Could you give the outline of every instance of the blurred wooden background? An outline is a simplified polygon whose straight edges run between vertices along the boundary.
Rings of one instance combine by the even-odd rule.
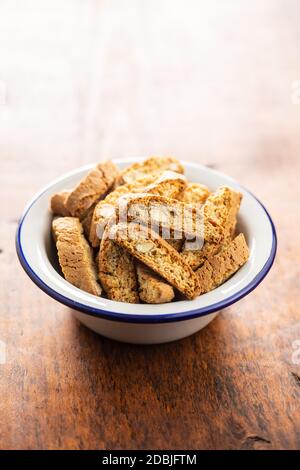
[[[6,342],[6,364],[0,364],[0,448],[53,449],[130,448],[202,448],[206,449],[257,448],[300,448],[300,369],[293,345],[300,337],[299,264],[299,239],[300,101],[297,90],[300,73],[300,5],[298,0],[209,0],[120,0],[24,1],[2,0],[0,4],[0,190],[1,210],[0,243],[1,276],[0,341]],[[14,237],[17,221],[26,203],[40,187],[64,172],[85,163],[108,157],[154,154],[173,154],[180,158],[206,164],[233,176],[262,199],[274,217],[279,237],[279,250],[276,264],[265,282],[251,295],[222,313],[211,325],[197,335],[173,344],[150,347],[123,345],[99,337],[78,324],[67,309],[48,297],[32,284],[18,264],[14,247]]]

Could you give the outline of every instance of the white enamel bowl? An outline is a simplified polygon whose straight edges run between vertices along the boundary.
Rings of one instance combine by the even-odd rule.
[[[191,335],[204,327],[214,319],[220,310],[236,302],[256,288],[270,270],[276,254],[276,233],[272,220],[263,205],[250,193],[231,178],[209,168],[190,163],[183,162],[187,178],[192,181],[203,183],[213,190],[222,185],[228,185],[241,191],[244,195],[239,216],[238,227],[245,234],[250,250],[250,260],[234,276],[218,288],[191,301],[183,300],[172,303],[159,305],[129,304],[113,301],[86,293],[68,283],[59,273],[54,245],[51,238],[51,214],[49,210],[49,198],[54,193],[74,186],[88,171],[93,165],[82,167],[63,176],[52,182],[33,198],[25,210],[18,227],[16,237],[16,248],[21,265],[35,284],[53,298],[71,308],[75,317],[90,329],[107,337],[124,342],[147,344],[169,342]],[[139,159],[124,159],[115,161],[121,169]]]

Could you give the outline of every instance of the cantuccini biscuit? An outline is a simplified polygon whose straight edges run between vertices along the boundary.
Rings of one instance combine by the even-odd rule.
[[[66,204],[66,200],[69,195],[70,191],[66,190],[55,194],[51,197],[50,202],[50,208],[54,215],[61,216],[68,216],[70,215],[69,211],[66,207],[65,202]]]
[[[228,233],[232,234],[233,229],[235,229],[236,219],[236,215],[239,209],[242,198],[242,194],[239,192],[227,186],[223,186],[209,196],[203,206],[205,225],[209,226],[209,221],[211,225],[216,227],[220,235],[219,240],[222,240],[226,239]]]
[[[219,286],[227,280],[240,268],[245,264],[249,257],[249,250],[244,235],[241,233],[226,246],[223,247],[219,253],[208,258],[202,266],[195,272],[199,277],[201,289],[200,293],[202,294],[206,293]]]
[[[91,223],[89,239],[92,246],[95,247],[99,246],[99,236],[104,230],[109,218],[116,214],[115,212],[115,208],[117,204],[123,196],[139,193],[148,194],[163,194],[167,197],[175,198],[183,191],[186,186],[186,182],[185,178],[178,174],[169,171],[161,174],[158,178],[150,176],[118,187],[97,204],[94,211]]]
[[[219,231],[220,236],[219,240],[205,241],[203,247],[200,249],[192,249],[190,242],[186,241],[182,251],[182,255],[186,262],[188,262],[193,269],[196,269],[202,265],[207,258],[217,253],[220,249],[222,245],[228,243],[232,238],[234,236],[237,218],[237,214],[239,210],[242,198],[242,194],[234,189],[225,186],[219,188],[216,192],[211,194],[207,199],[203,207],[204,213],[204,220],[211,220],[211,225],[215,224],[217,231]]]
[[[171,302],[175,296],[174,290],[172,286],[167,283],[159,276],[142,263],[138,262],[136,266],[139,290],[139,296],[142,301],[146,303],[153,304],[157,304]]]
[[[189,299],[195,298],[199,292],[198,278],[188,264],[183,261],[180,254],[156,233],[146,227],[132,222],[127,224],[118,223],[110,228],[110,237],[119,245],[129,251],[132,255],[145,264],[178,290]]]
[[[161,234],[163,238],[179,238],[184,236],[190,239],[198,239],[198,246],[203,246],[203,240],[215,242],[219,242],[221,239],[220,229],[216,224],[212,224],[210,219],[206,218],[202,207],[184,203],[179,201],[154,194],[135,194],[128,197],[124,196],[123,200],[119,200],[118,212],[123,221],[126,215],[130,221],[140,221],[150,226]]]
[[[70,217],[60,217],[53,220],[52,227],[57,250],[59,263],[66,280],[75,286],[85,291],[98,296],[101,294],[101,288],[97,281],[97,276],[92,254],[91,249],[83,234],[83,228],[78,218]]]
[[[194,205],[201,204],[205,203],[205,202],[208,197],[210,193],[208,188],[206,186],[199,183],[188,183],[181,200],[185,203]]]
[[[144,188],[144,193],[148,194],[148,193],[162,196],[173,199],[178,199],[185,189],[187,185],[187,181],[184,175],[171,171],[164,171],[154,178],[156,179]]]
[[[150,157],[142,162],[135,163],[124,170],[120,173],[115,182],[115,186],[118,186],[124,184],[132,183],[136,180],[149,176],[157,176],[162,172],[168,170],[179,173],[184,174],[184,169],[178,160],[172,157]]]
[[[118,173],[118,170],[115,164],[111,161],[107,161],[99,164],[87,174],[73,190],[69,194],[66,200],[65,204],[71,215],[76,217],[83,218],[90,207],[98,200],[106,194],[113,184]]]
[[[100,248],[98,258],[98,268],[99,278],[104,289],[109,299],[116,301],[132,303],[139,303],[139,299],[137,278],[134,260],[131,254],[108,237],[109,224],[105,230],[105,232],[100,244]]]

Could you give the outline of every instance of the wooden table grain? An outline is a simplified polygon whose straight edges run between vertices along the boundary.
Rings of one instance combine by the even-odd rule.
[[[171,0],[53,1],[3,2],[0,6],[0,189],[1,211],[0,240],[0,344],[2,351],[0,370],[0,449],[295,449],[300,447],[300,356],[297,352],[300,342],[299,176],[300,172],[300,31],[299,27],[300,7],[298,0],[190,1]],[[49,298],[30,281],[20,267],[15,254],[14,237],[18,219],[27,201],[41,187],[64,172],[86,163],[108,157],[135,156],[149,154],[172,154],[180,158],[208,165],[232,176],[249,188],[264,202],[274,218],[279,238],[278,256],[271,273],[251,295],[224,311],[202,332],[176,343],[148,347],[122,344],[98,336],[79,324],[68,309]]]

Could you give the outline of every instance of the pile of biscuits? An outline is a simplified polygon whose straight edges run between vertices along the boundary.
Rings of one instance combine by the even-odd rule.
[[[187,181],[184,175],[184,167],[173,157],[150,157],[142,162],[136,163],[120,171],[112,161],[101,162],[85,176],[76,187],[53,195],[50,204],[53,215],[52,230],[61,269],[65,279],[78,288],[97,296],[103,295],[112,300],[121,302],[158,304],[183,299],[193,299],[218,287],[233,275],[249,259],[249,252],[243,233],[236,234],[237,216],[242,198],[242,194],[227,186],[223,186],[212,192],[204,185]],[[121,208],[125,202],[127,213],[126,224],[121,216]],[[197,228],[196,221],[200,210],[202,218],[201,230]],[[149,223],[149,213],[151,217],[151,227]]]

